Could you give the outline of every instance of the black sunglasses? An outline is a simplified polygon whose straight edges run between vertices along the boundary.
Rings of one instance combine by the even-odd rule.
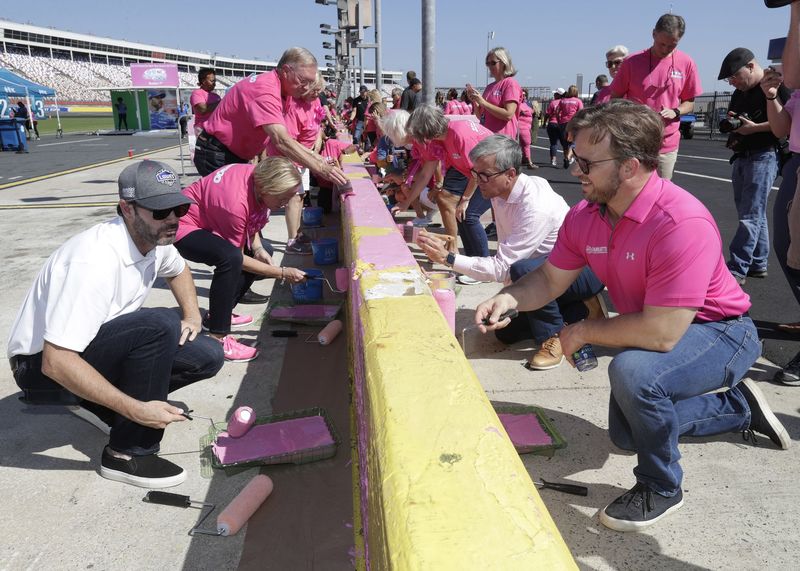
[[[610,69],[612,67],[619,66],[623,63],[623,59],[619,59],[615,60],[607,60],[605,66]]]
[[[615,157],[593,161],[589,161],[577,155],[573,152],[573,156],[582,173],[586,175],[590,174],[591,166],[600,163],[617,160],[621,157]]]
[[[143,208],[150,211],[154,220],[158,220],[158,221],[166,219],[173,211],[176,217],[180,218],[186,215],[191,205],[189,204],[183,204],[167,209],[150,209],[142,207]]]

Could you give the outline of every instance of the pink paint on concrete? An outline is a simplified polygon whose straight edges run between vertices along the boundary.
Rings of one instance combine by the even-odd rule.
[[[500,413],[498,416],[501,422],[515,447],[532,446],[540,446],[552,444],[552,438],[542,427],[535,413],[521,414]]]
[[[417,266],[415,259],[406,245],[402,235],[398,231],[386,235],[362,237],[358,245],[357,259],[370,264],[377,269],[387,269],[402,266]]]
[[[433,292],[433,296],[436,300],[442,313],[445,318],[452,333],[455,334],[455,314],[456,308],[455,291],[448,289],[437,289]]]
[[[337,305],[299,305],[295,306],[275,307],[270,313],[270,317],[276,319],[281,319],[292,318],[297,319],[320,318],[333,319],[341,307]]]
[[[223,465],[256,460],[304,450],[308,450],[332,444],[333,439],[322,416],[312,416],[253,426],[247,433],[238,438],[232,438],[226,431],[219,434],[213,447],[214,453]]]

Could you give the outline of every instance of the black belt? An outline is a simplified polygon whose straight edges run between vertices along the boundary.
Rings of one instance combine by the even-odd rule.
[[[739,320],[745,317],[749,317],[749,311],[747,311],[742,314],[733,316],[725,317],[717,320],[711,321],[699,321],[695,319],[692,323],[698,324],[702,324],[718,322],[727,322],[732,321]]]
[[[760,154],[771,152],[776,152],[776,148],[773,144],[773,146],[766,147],[758,149],[748,149],[736,152],[736,155],[740,157],[747,157]]]

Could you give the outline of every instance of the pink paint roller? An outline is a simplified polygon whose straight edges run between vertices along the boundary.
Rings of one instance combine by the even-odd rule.
[[[254,477],[222,512],[217,519],[217,534],[224,536],[234,535],[247,523],[250,518],[263,503],[273,490],[273,482],[268,476],[261,474]]]
[[[344,267],[342,268],[337,268],[335,272],[335,280],[337,289],[345,293],[349,289],[350,273],[349,268]]]
[[[448,289],[437,289],[433,291],[433,296],[438,304],[443,315],[451,331],[455,334],[455,314],[456,310],[455,291]]]
[[[248,406],[243,406],[236,409],[228,422],[227,431],[229,435],[234,438],[239,438],[248,432],[255,422],[255,414],[253,409]]]
[[[343,322],[340,320],[333,320],[321,330],[317,337],[319,343],[324,346],[330,344],[343,329]]]

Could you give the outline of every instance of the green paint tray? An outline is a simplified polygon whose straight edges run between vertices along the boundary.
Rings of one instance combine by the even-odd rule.
[[[557,449],[566,447],[566,442],[557,431],[542,409],[531,405],[493,403],[493,407],[511,440],[519,454],[534,454],[552,457]]]

